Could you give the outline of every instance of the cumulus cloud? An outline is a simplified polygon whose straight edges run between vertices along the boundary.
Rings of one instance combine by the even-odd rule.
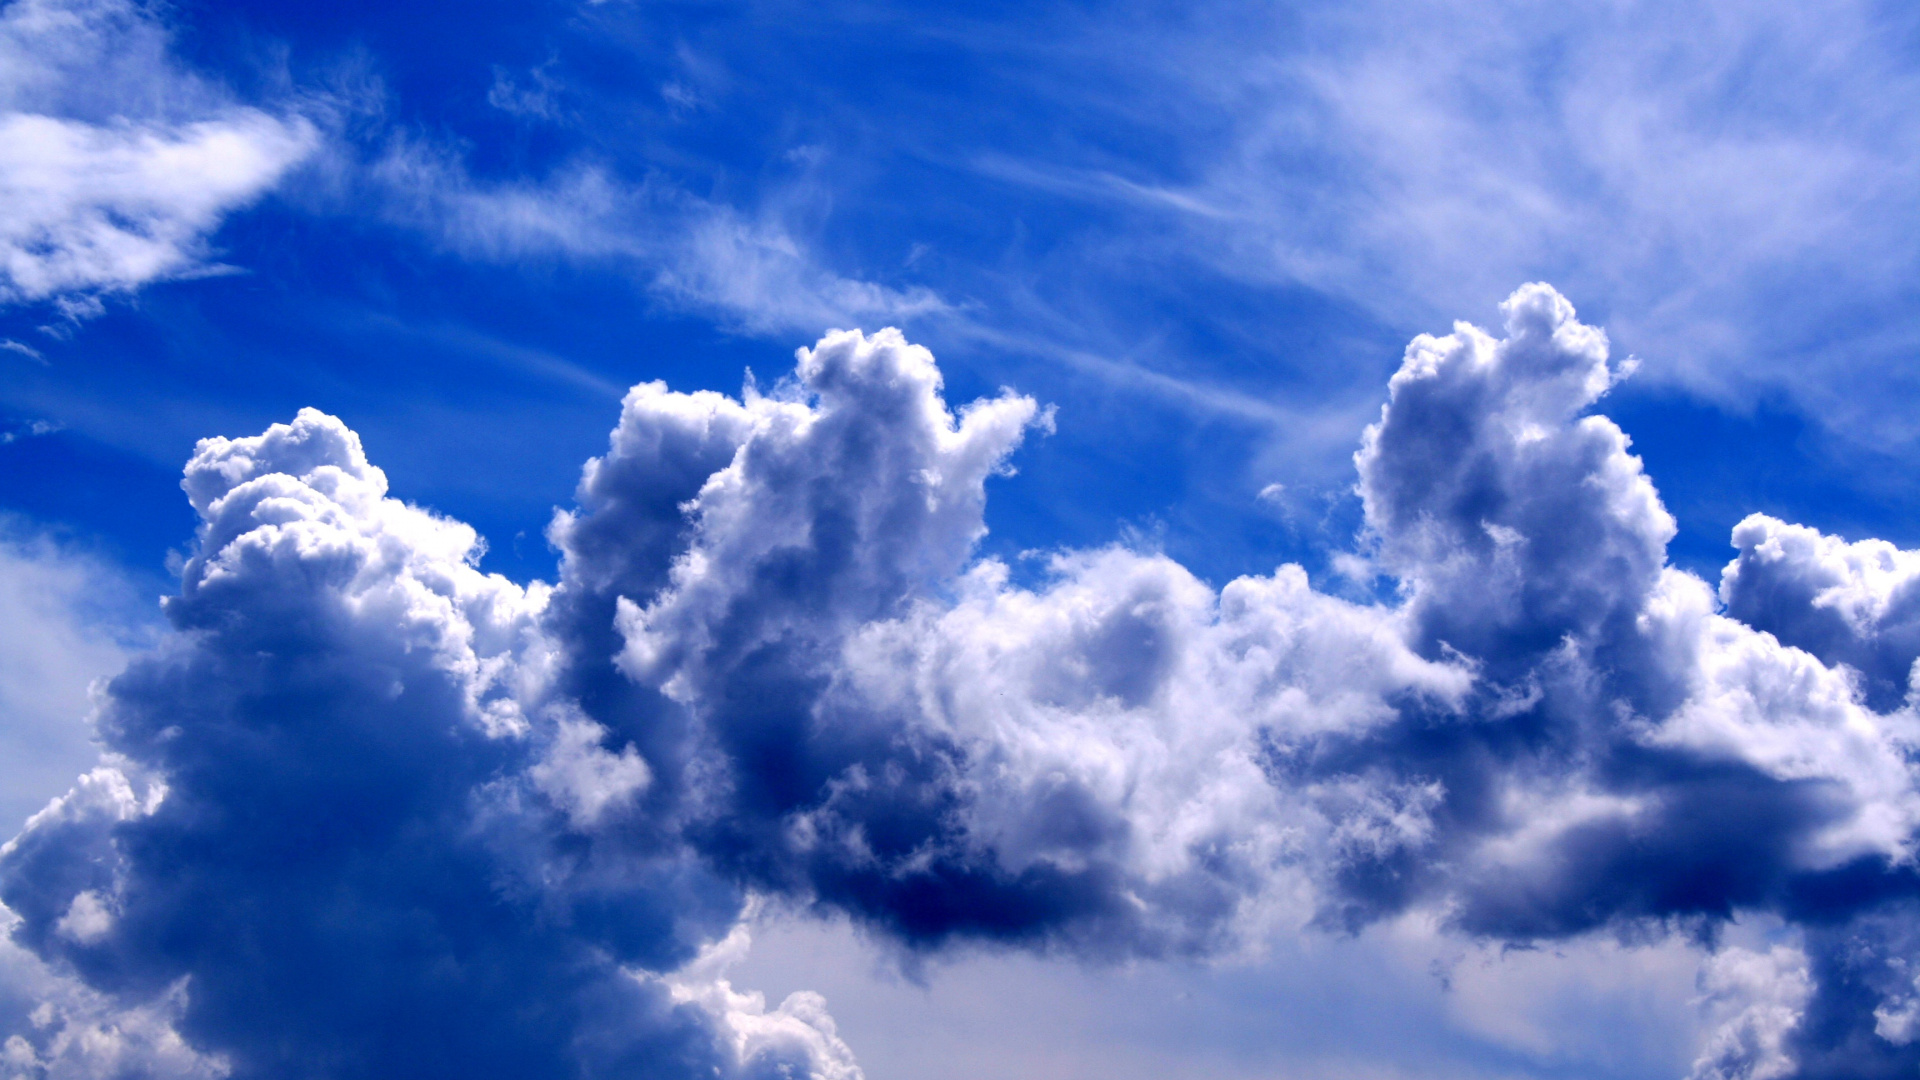
[[[990,562],[961,569],[983,530],[983,484],[1041,413],[1033,401],[1008,394],[950,414],[930,355],[891,334],[845,333],[803,352],[794,384],[736,405],[651,394],[630,397],[620,436],[651,451],[663,438],[632,439],[635,427],[682,431],[689,413],[742,417],[738,448],[685,505],[684,545],[657,594],[618,603],[624,671],[685,709],[715,759],[696,836],[710,856],[759,884],[846,906],[914,942],[1068,934],[1096,948],[1196,948],[1227,924],[1288,842],[1254,734],[1259,718],[1307,728],[1358,723],[1387,714],[1381,690],[1445,698],[1465,690],[1465,674],[1411,655],[1387,615],[1314,594],[1296,567],[1270,579],[1235,582],[1222,597],[1169,560],[1118,550],[1061,556],[1043,594],[1007,588],[1007,568]],[[569,538],[593,519],[567,516],[558,535],[571,561]],[[595,480],[619,460],[597,462]]]
[[[1897,662],[1867,666],[1899,628],[1903,555],[1748,521],[1721,593],[1664,562],[1674,524],[1619,428],[1591,411],[1621,376],[1603,335],[1548,286],[1530,284],[1508,299],[1500,337],[1467,325],[1413,342],[1355,459],[1366,522],[1356,555],[1393,578],[1395,601],[1360,604],[1318,591],[1297,565],[1212,586],[1167,557],[1124,547],[1055,552],[1031,585],[977,553],[989,483],[1051,413],[1013,391],[952,409],[933,357],[895,331],[833,333],[801,352],[792,376],[734,398],[641,384],[548,534],[562,555],[560,581],[523,587],[477,570],[471,529],[396,501],[348,427],[312,410],[257,437],[203,441],[182,485],[204,523],[167,614],[175,633],[107,687],[98,717],[109,760],[0,853],[0,897],[17,916],[12,941],[125,1009],[160,1008],[186,1043],[246,1076],[318,1060],[358,1073],[638,1068],[650,1075],[859,1075],[821,1002],[801,994],[774,1008],[728,982],[750,893],[836,913],[912,953],[973,941],[1091,957],[1219,955],[1310,925],[1344,931],[1409,918],[1494,945],[1684,934],[1712,954],[1699,983],[1713,1029],[1698,1052],[1698,1077],[1858,1074],[1920,1065],[1912,1032],[1916,727]],[[1722,946],[1725,928],[1753,914],[1785,921],[1796,945]]]
[[[1618,428],[1604,418],[1579,416],[1615,382],[1604,334],[1575,320],[1571,305],[1547,286],[1532,284],[1505,303],[1508,336],[1498,341],[1465,323],[1445,338],[1418,337],[1390,384],[1391,404],[1365,435],[1357,460],[1367,524],[1379,541],[1381,566],[1405,582],[1423,641],[1431,648],[1442,643],[1489,662],[1532,664],[1543,649],[1612,632],[1609,623],[1633,617],[1658,577],[1674,527]]]
[[[242,105],[220,89],[186,71],[168,54],[166,29],[152,12],[122,0],[15,0],[0,16],[0,303],[57,299],[68,314],[83,316],[97,310],[100,294],[129,291],[151,281],[208,270],[208,238],[230,212],[257,199],[319,144],[318,130],[307,120]]]
[[[733,1056],[754,1075],[775,1078],[803,1075],[813,1080],[865,1080],[850,1048],[841,1040],[823,997],[814,991],[794,991],[776,1009],[767,1009],[764,995],[754,991],[737,991],[725,976],[746,954],[751,945],[751,932],[744,921],[732,929],[726,937],[704,948],[696,959],[665,980],[676,1001],[698,1004],[718,1019],[723,1039],[730,1043]]]
[[[1799,1025],[1811,990],[1805,954],[1787,946],[1776,946],[1765,953],[1733,947],[1710,958],[1702,967],[1699,980],[1704,1000],[1726,1017],[1710,1036],[1692,1071],[1692,1080],[1770,1080],[1793,1073],[1797,1063],[1788,1051],[1788,1038]]]
[[[549,595],[477,571],[473,530],[385,497],[385,479],[341,422],[311,410],[254,438],[202,442],[182,484],[204,523],[167,614],[176,634],[109,684],[97,721],[109,759],[0,852],[14,943],[108,997],[117,1010],[164,1015],[185,1040],[244,1076],[315,1070],[396,1075],[500,1070],[702,1076],[810,1075],[798,1051],[739,1061],[718,1017],[661,980],[732,922],[739,895],[667,846],[579,831],[617,821],[623,800],[646,788],[644,768],[629,747],[599,744],[597,727],[559,709],[534,709],[547,649],[537,625]]]
[[[816,368],[825,349],[885,355],[899,344],[832,338],[802,358],[797,401],[677,401],[658,421],[664,432],[687,431],[686,416],[727,417],[734,455],[666,520],[679,531],[671,573],[618,604],[625,672],[685,710],[692,740],[713,754],[696,844],[757,887],[795,892],[923,946],[958,937],[1065,943],[1097,952],[1220,949],[1308,878],[1315,920],[1352,927],[1415,906],[1437,906],[1459,930],[1520,942],[1638,926],[1710,926],[1741,911],[1790,908],[1814,891],[1843,919],[1850,906],[1818,883],[1860,873],[1899,893],[1915,821],[1908,718],[1873,711],[1847,674],[1717,611],[1705,583],[1664,566],[1673,523],[1616,425],[1586,412],[1619,378],[1602,336],[1550,288],[1529,285],[1507,302],[1504,338],[1470,328],[1415,342],[1358,457],[1370,557],[1399,580],[1404,603],[1360,606],[1315,592],[1296,567],[1213,590],[1164,558],[1119,549],[1059,554],[1041,588],[1012,587],[1004,567],[959,559],[981,527],[973,501],[940,528],[941,444],[965,438],[924,389],[898,404],[905,360]],[[649,424],[629,408],[621,439]],[[852,412],[851,392],[888,405]]]
[[[1846,664],[1861,677],[1867,700],[1882,711],[1899,704],[1909,684],[1912,664],[1920,654],[1920,553],[1902,551],[1884,541],[1868,539],[1853,544],[1756,513],[1736,525],[1731,538],[1740,555],[1724,569],[1718,594],[1731,615],[1833,665]]]
[[[116,1076],[152,1077],[156,1080],[220,1080],[231,1073],[228,1064],[218,1056],[198,1052],[183,1039],[176,1026],[188,998],[186,982],[177,983],[144,1004],[127,1007],[70,974],[64,973],[10,940],[0,939],[0,1015],[9,1033],[0,1048],[0,1066],[9,1077],[57,1078],[64,1080]],[[0,906],[0,926],[10,931],[20,920]]]

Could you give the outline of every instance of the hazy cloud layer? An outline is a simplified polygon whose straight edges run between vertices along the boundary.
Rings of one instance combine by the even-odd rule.
[[[151,623],[151,602],[101,558],[0,515],[0,715],[7,719],[0,727],[0,819],[10,831],[71,785],[74,776],[90,768],[99,750],[91,741],[89,687],[121,670]]]
[[[1920,215],[1920,189],[1913,182],[1920,127],[1900,104],[1920,83],[1910,50],[1911,18],[1869,0],[1848,0],[1814,10],[1773,0],[1623,4],[1546,10],[1527,4],[1417,0],[1411,3],[1306,5],[1281,11],[1221,9],[1179,22],[1088,33],[1097,52],[1158,58],[1170,91],[1200,117],[1227,110],[1227,133],[1210,140],[1167,131],[1186,151],[1163,173],[1134,176],[1130,202],[1177,215],[1219,268],[1258,280],[1300,280],[1406,321],[1474,310],[1517,280],[1543,275],[1611,310],[1652,364],[1651,375],[1715,394],[1745,395],[1762,386],[1783,386],[1805,407],[1835,422],[1875,424],[1876,432],[1910,438],[1905,421],[1863,408],[1857,390],[1912,347],[1911,335],[1893,327],[1852,331],[1850,314],[1899,301],[1914,255],[1885,224]],[[1183,113],[1162,107],[1148,122],[1157,128]]]
[[[1674,524],[1618,427],[1590,410],[1626,371],[1553,288],[1529,284],[1507,300],[1501,337],[1468,326],[1413,341],[1356,458],[1366,525],[1349,565],[1387,576],[1393,603],[1359,603],[1316,590],[1297,565],[1213,586],[1161,554],[1122,547],[1050,553],[1030,574],[977,555],[989,482],[1052,414],[1014,391],[950,409],[932,356],[894,331],[829,333],[777,384],[730,397],[640,385],[549,536],[563,554],[560,582],[522,587],[476,569],[472,529],[396,501],[342,422],[311,410],[254,438],[202,442],[183,484],[204,525],[167,614],[175,632],[108,686],[98,717],[106,762],[0,853],[18,970],[53,972],[81,1023],[122,1025],[148,1054],[241,1075],[631,1070],[643,1075],[858,1076],[822,1001],[799,993],[774,1009],[728,982],[752,893],[840,914],[911,953],[976,942],[1092,957],[1220,955],[1311,926],[1337,931],[1408,918],[1490,944],[1683,938],[1706,947],[1696,1077],[1895,1075],[1920,1065],[1916,1034],[1915,718],[1907,701],[1906,553],[1750,518],[1720,590],[1664,563]],[[7,1052],[50,1061],[63,1028],[28,1021]],[[1734,919],[1765,915],[1783,940],[1716,945]]]

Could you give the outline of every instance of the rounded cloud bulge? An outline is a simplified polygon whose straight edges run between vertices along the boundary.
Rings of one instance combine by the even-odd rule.
[[[1907,553],[1757,517],[1742,523],[1719,591],[1665,561],[1674,523],[1622,431],[1594,408],[1626,372],[1561,294],[1535,283],[1512,294],[1499,336],[1468,325],[1413,341],[1355,458],[1365,521],[1350,560],[1388,578],[1390,601],[1358,602],[1317,588],[1299,565],[1213,585],[1164,555],[1123,545],[1052,552],[1031,584],[979,551],[989,489],[1053,412],[1015,391],[951,407],[934,357],[893,330],[829,332],[777,383],[730,396],[640,384],[547,535],[561,555],[559,581],[523,586],[483,571],[473,529],[397,499],[344,422],[311,409],[254,437],[202,440],[182,484],[202,523],[162,640],[103,688],[96,713],[102,762],[0,850],[7,1075],[860,1077],[860,1065],[819,994],[796,993],[777,1006],[728,982],[754,911],[767,904],[849,920],[909,958],[983,946],[1093,963],[1235,956],[1285,934],[1351,934],[1395,920],[1498,946],[1686,940],[1703,953],[1696,1077],[1896,1076],[1920,1067],[1913,948],[1920,933],[1912,634]],[[1728,935],[1744,919],[1780,928],[1769,944]]]

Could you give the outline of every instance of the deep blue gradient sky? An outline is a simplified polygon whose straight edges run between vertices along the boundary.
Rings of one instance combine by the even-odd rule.
[[[465,1069],[432,1048],[460,1016],[518,1016],[509,983],[562,1005],[496,1048],[532,1068],[753,1077],[801,1060],[822,1080],[959,1075],[1908,1076],[1920,1050],[1913,860],[1920,722],[1906,696],[1920,619],[1920,8],[1895,3],[1300,3],[274,2],[6,0],[0,8],[0,615],[0,812],[23,820],[109,751],[95,778],[0,855],[0,1022],[43,1076],[108,1074],[55,1033],[119,1023],[147,1075],[295,1076],[298,1056],[338,1054],[338,1076]],[[324,1008],[286,973],[334,952],[410,994],[442,963],[485,971],[405,1022]],[[185,939],[142,889],[179,879],[178,896],[262,937],[265,967]],[[205,492],[287,484],[278,511],[190,505],[180,480],[190,458]],[[459,536],[380,498],[369,461],[396,500],[476,530],[492,585],[462,577]],[[337,801],[338,827],[249,863],[260,836]],[[740,989],[824,990],[850,1051],[802,998],[773,1010],[725,996]],[[238,1017],[253,994],[302,1021],[283,1044]],[[340,883],[338,924],[280,871]],[[811,830],[879,852],[845,864],[794,839]],[[296,557],[268,542],[281,512],[318,530]],[[771,1050],[727,1056],[725,1032],[765,1020]],[[414,964],[394,928],[418,916],[437,928]],[[741,399],[627,397],[647,382]],[[341,586],[330,552],[375,566]],[[952,431],[918,413],[934,400],[962,414]],[[64,1028],[25,1019],[57,998]]]

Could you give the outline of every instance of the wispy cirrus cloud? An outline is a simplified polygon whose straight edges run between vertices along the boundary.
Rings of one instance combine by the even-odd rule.
[[[421,230],[437,242],[470,257],[503,261],[567,260],[610,265],[631,274],[661,303],[714,315],[723,322],[754,332],[816,332],[820,327],[889,324],[952,311],[950,304],[923,286],[894,287],[842,275],[824,264],[773,207],[758,215],[693,195],[657,176],[628,181],[607,166],[580,161],[542,176],[489,180],[474,177],[455,152],[400,137],[368,167],[390,220]]]
[[[319,129],[297,114],[271,112],[239,102],[230,93],[187,70],[169,54],[167,29],[154,12],[120,0],[17,0],[0,13],[0,302],[54,301],[70,317],[97,312],[100,296],[131,291],[149,282],[216,270],[208,240],[228,214],[256,200],[320,145]]]
[[[1771,2],[1600,5],[1558,9],[1431,0],[1414,4],[1310,5],[1272,12],[1210,5],[1169,20],[1140,15],[1060,28],[1078,55],[1134,74],[1140,93],[1080,100],[1081,84],[1036,76],[1034,94],[1097,109],[1159,140],[1155,156],[979,154],[971,167],[1003,182],[1174,223],[1172,230],[1137,229],[1129,245],[1171,251],[1233,278],[1261,284],[1304,284],[1365,307],[1393,325],[1416,325],[1489,306],[1517,280],[1545,277],[1611,312],[1614,335],[1647,356],[1647,378],[1738,403],[1774,387],[1830,422],[1900,439],[1913,434],[1904,415],[1870,408],[1858,389],[1920,346],[1900,311],[1917,263],[1903,237],[1920,217],[1920,122],[1902,104],[1920,90],[1910,15],[1881,4],[1848,2],[1816,9]]]

